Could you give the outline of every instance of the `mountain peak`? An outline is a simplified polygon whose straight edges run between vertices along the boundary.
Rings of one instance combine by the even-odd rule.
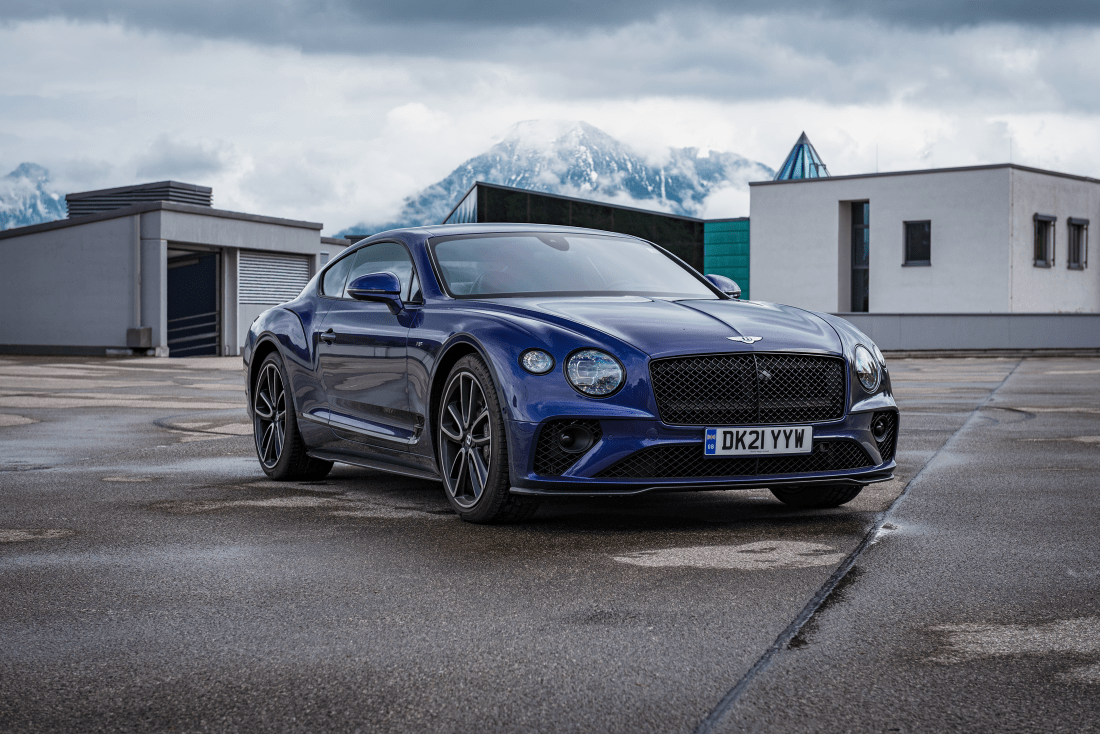
[[[24,226],[62,219],[67,215],[63,196],[49,187],[49,171],[44,167],[34,163],[24,162],[0,180],[0,230]]]
[[[406,199],[396,218],[388,223],[363,223],[342,231],[348,234],[441,222],[472,184],[477,181],[590,199],[691,216],[702,215],[708,195],[730,186],[744,187],[748,180],[767,180],[774,174],[769,168],[735,154],[713,151],[701,158],[697,148],[670,148],[657,165],[604,131],[584,121],[552,120],[530,120],[516,123],[502,133],[488,151],[464,162],[443,179]]]
[[[4,178],[13,179],[25,178],[37,182],[48,182],[49,178],[49,171],[44,166],[29,162],[23,162],[14,170]]]

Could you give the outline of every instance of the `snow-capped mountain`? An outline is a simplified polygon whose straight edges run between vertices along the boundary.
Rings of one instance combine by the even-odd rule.
[[[775,174],[770,168],[735,154],[712,151],[703,156],[697,148],[669,148],[661,163],[653,163],[628,146],[586,122],[529,121],[516,124],[488,151],[465,162],[442,180],[407,198],[393,221],[364,223],[350,227],[340,234],[370,233],[394,227],[441,223],[473,183],[480,181],[692,216],[701,216],[707,196],[727,186],[745,187],[749,180],[770,180]]]
[[[0,230],[62,219],[66,216],[66,206],[63,195],[51,189],[48,169],[33,163],[22,163],[12,172],[0,179]]]

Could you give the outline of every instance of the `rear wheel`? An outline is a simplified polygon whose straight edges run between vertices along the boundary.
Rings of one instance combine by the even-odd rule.
[[[537,510],[537,502],[511,494],[506,439],[501,410],[489,371],[482,360],[474,355],[466,355],[455,364],[444,387],[437,423],[437,442],[441,471],[448,499],[455,512],[464,520],[475,523],[519,522],[528,518]]]
[[[332,462],[311,458],[306,453],[306,448],[299,432],[285,368],[278,352],[272,352],[262,362],[256,382],[253,387],[253,406],[254,434],[257,454],[264,472],[274,480],[316,480],[324,478],[334,466]]]
[[[840,506],[854,499],[863,489],[863,485],[808,485],[800,487],[776,487],[769,489],[775,497],[785,504],[802,508],[828,508]]]

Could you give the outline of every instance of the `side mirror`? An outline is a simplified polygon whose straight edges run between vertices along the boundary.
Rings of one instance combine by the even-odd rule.
[[[390,272],[380,272],[359,276],[347,285],[347,294],[357,300],[387,303],[392,313],[397,314],[404,310],[404,305],[400,297],[401,283],[397,276]]]
[[[741,290],[737,283],[731,279],[724,276],[713,274],[709,274],[705,276],[708,281],[720,291],[734,299],[740,299],[741,295]]]

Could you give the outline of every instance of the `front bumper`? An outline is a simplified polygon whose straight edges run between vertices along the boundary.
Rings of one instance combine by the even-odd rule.
[[[548,476],[535,473],[535,451],[540,432],[547,423],[569,417],[564,416],[537,423],[508,421],[513,478],[511,492],[518,494],[548,496],[580,496],[627,495],[653,491],[694,491],[761,488],[780,485],[831,484],[865,485],[892,479],[895,467],[893,443],[881,450],[871,431],[872,417],[882,412],[881,406],[879,410],[849,413],[843,420],[814,424],[814,445],[847,442],[857,444],[867,457],[864,467],[829,470],[721,476],[676,476],[609,478],[599,476],[637,452],[655,447],[681,447],[683,452],[697,451],[702,458],[704,427],[669,426],[656,419],[598,419],[602,435],[596,444],[560,475]],[[896,408],[890,407],[895,416],[893,442],[897,431]]]

